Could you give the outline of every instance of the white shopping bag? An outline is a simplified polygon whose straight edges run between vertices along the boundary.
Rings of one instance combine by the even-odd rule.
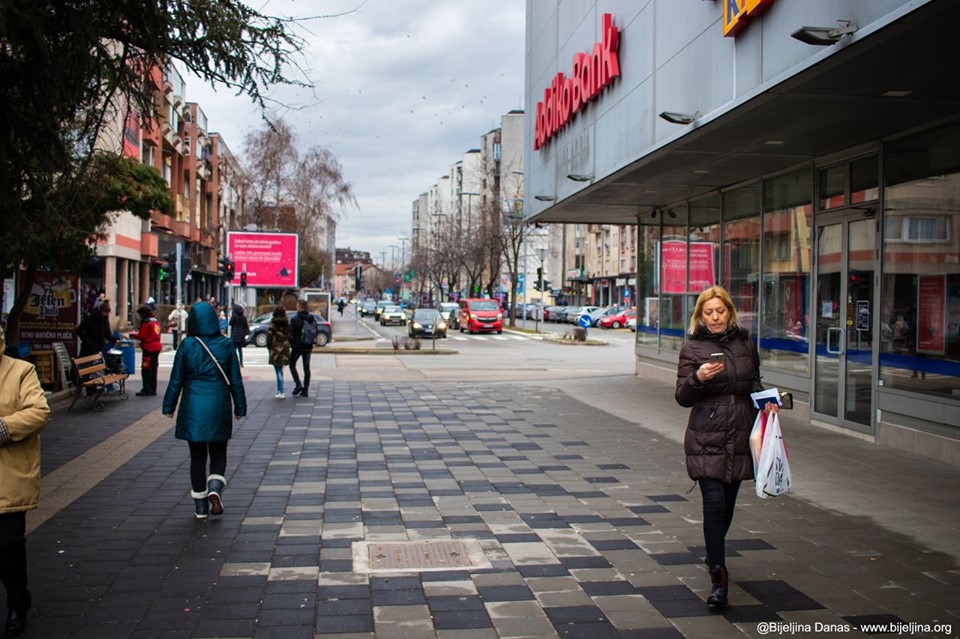
[[[763,432],[763,441],[758,461],[755,467],[756,488],[757,496],[761,498],[776,496],[786,493],[790,489],[792,480],[788,460],[786,448],[782,434],[778,414],[772,413],[766,416],[766,422]],[[759,415],[758,420],[763,421]]]

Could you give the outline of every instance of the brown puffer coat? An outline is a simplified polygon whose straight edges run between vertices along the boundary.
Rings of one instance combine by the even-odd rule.
[[[728,482],[753,478],[753,466],[749,443],[749,437],[757,412],[749,396],[759,379],[759,357],[754,343],[747,332],[734,327],[721,334],[712,334],[701,326],[697,333],[685,342],[680,352],[675,397],[680,406],[692,407],[684,440],[687,472],[691,479],[717,479]],[[707,383],[701,383],[695,375],[699,367],[709,360],[711,353],[724,352],[724,370]]]

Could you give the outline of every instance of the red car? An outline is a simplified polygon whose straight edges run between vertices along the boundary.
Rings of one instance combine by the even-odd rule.
[[[626,326],[629,319],[636,317],[636,311],[632,309],[618,312],[617,314],[604,317],[599,320],[598,325],[603,328],[612,328],[616,329]]]

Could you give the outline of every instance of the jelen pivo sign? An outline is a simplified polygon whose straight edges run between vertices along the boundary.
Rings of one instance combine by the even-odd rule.
[[[619,30],[613,23],[612,14],[606,13],[602,19],[602,40],[594,45],[591,53],[578,52],[573,58],[573,67],[571,77],[559,71],[544,92],[543,100],[537,103],[536,110],[534,149],[538,150],[546,144],[580,111],[592,100],[596,98],[620,74],[618,54]]]

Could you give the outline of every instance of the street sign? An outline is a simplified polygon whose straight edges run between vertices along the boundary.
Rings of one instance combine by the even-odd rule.
[[[592,321],[591,317],[587,314],[582,314],[578,319],[578,325],[583,328],[590,328],[592,325]]]

